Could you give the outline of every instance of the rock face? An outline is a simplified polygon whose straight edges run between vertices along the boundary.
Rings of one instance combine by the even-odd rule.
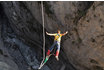
[[[45,27],[45,31],[47,31],[51,33],[57,32],[58,28],[59,29],[63,32],[62,33],[68,30],[69,33],[65,36],[62,38],[60,55],[59,57],[60,61],[56,62],[56,59],[52,56],[44,67],[43,70],[90,70],[103,70],[104,68],[104,57],[103,53],[104,49],[103,46],[104,40],[104,30],[103,32],[104,26],[104,21],[103,14],[104,16],[103,9],[104,5],[103,2],[54,2],[50,1],[52,2],[44,2],[44,7]],[[1,2],[2,10],[1,15],[4,16],[3,14],[5,14],[4,20],[1,21],[5,21],[5,17],[8,22],[5,22],[5,24],[1,24],[2,26],[1,35],[2,33],[3,39],[3,40],[7,49],[8,53],[14,60],[14,64],[17,70],[24,70],[33,69],[35,70],[39,65],[39,63],[42,59],[42,44],[43,42],[42,29],[41,8],[41,2]],[[50,37],[46,35],[46,52],[51,45],[52,45],[53,41],[53,37]],[[12,44],[17,45],[13,47],[8,46],[8,44]],[[13,51],[12,48],[15,48],[15,52],[13,55]],[[16,46],[19,48],[20,49],[16,49]],[[16,59],[19,59],[17,62]],[[23,61],[22,63],[19,61]],[[10,47],[11,49],[7,48]],[[16,56],[17,53],[17,58]],[[21,43],[22,41],[22,45]]]
[[[18,70],[19,70],[17,65],[13,60],[11,56],[9,55],[8,51],[4,45],[3,39],[2,36],[2,24],[4,23],[3,20],[5,20],[1,17],[2,15],[1,14],[4,14],[1,12],[0,11],[0,70],[15,70],[13,69]],[[1,9],[1,8],[0,7],[0,9]]]
[[[88,11],[85,17],[81,18],[81,19],[78,24],[78,33],[81,35],[79,35],[82,41],[83,46],[82,44],[80,47],[80,51],[83,50],[83,52],[79,52],[80,56],[83,57],[83,56],[85,57],[81,59],[81,63],[83,61],[84,63],[83,65],[86,65],[87,68],[91,68],[93,70],[103,70],[104,68],[104,63],[103,59],[104,61],[104,54],[103,56],[104,47],[103,49],[104,43],[103,45],[104,41],[104,35],[103,37],[104,33],[104,27],[103,27],[104,25],[103,20],[104,22],[103,16],[103,12],[104,8],[103,10],[104,5],[103,5],[104,3],[102,2],[95,2],[92,6]],[[85,59],[87,61],[85,62],[84,61]]]

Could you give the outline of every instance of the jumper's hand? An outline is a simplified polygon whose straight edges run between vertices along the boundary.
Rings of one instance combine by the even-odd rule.
[[[62,34],[62,36],[66,35],[68,32],[67,30],[66,32]]]
[[[66,31],[66,33],[67,35],[68,31]]]
[[[50,33],[46,32],[47,35]]]

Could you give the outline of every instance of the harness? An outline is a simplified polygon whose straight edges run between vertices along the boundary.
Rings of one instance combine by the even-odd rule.
[[[57,37],[58,36],[56,40],[61,36],[57,33]]]

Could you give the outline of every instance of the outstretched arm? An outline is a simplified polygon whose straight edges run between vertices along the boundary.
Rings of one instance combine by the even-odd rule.
[[[62,34],[62,36],[66,35],[68,32],[67,30],[66,32]]]
[[[53,34],[46,32],[46,34],[51,36],[55,36],[57,34]]]

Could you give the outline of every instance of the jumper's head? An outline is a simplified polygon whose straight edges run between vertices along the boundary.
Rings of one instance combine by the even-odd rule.
[[[61,31],[59,29],[58,31],[59,35]]]

